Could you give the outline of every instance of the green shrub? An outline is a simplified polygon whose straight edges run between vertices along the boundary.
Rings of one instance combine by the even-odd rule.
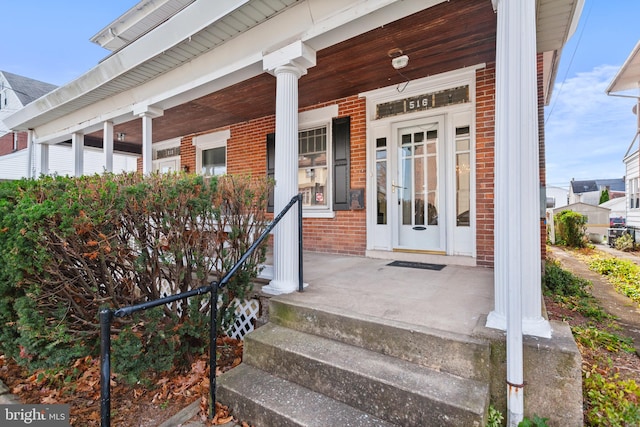
[[[32,368],[55,368],[81,356],[97,353],[99,333],[98,311],[105,306],[114,309],[207,285],[216,277],[222,277],[266,226],[266,203],[271,183],[265,180],[229,176],[210,179],[188,174],[116,175],[107,174],[75,178],[55,177],[0,183],[0,336],[0,351]],[[136,323],[130,318],[115,319],[114,330],[122,330],[122,336],[114,338],[114,365],[131,369],[131,362],[161,370],[169,362],[188,360],[188,352],[204,348],[208,338],[209,296],[155,308],[162,321],[145,318]],[[265,254],[264,246],[250,258],[221,294],[223,303],[219,311],[219,332],[227,330],[233,296],[244,297],[249,290]],[[147,348],[159,355],[155,362],[145,359]],[[118,350],[127,356],[118,358]]]
[[[488,418],[486,426],[489,427],[502,427],[504,418],[503,414],[497,409],[492,405],[489,406],[488,414]]]
[[[570,309],[578,312],[587,317],[600,321],[612,317],[600,307],[597,301],[588,290],[592,286],[591,282],[586,279],[579,277],[568,271],[563,269],[557,261],[548,260],[545,264],[545,273],[543,279],[543,290],[546,295],[551,297],[557,302]]]
[[[610,426],[623,427],[640,425],[640,408],[638,404],[640,397],[640,388],[634,380],[622,380],[617,372],[611,375],[608,369],[601,369],[596,364],[583,372],[583,390],[586,407],[586,425],[593,426]]]
[[[622,251],[626,252],[633,251],[634,249],[634,240],[630,233],[625,233],[620,236],[620,237],[616,238],[615,243],[615,248]]]
[[[585,327],[579,326],[572,327],[572,332],[577,341],[581,343],[585,347],[593,349],[599,348],[603,348],[611,352],[624,351],[630,353],[634,353],[633,340],[626,337],[622,337],[618,335],[598,328],[593,326],[587,326]]]
[[[548,427],[547,420],[548,422],[548,418],[544,418],[537,416],[539,415],[534,415],[532,419],[525,417],[518,425],[518,427]]]
[[[556,231],[556,239],[559,244],[568,246],[581,248],[586,246],[587,242],[586,231],[587,216],[569,210],[565,210],[558,213],[554,216],[554,220]]]

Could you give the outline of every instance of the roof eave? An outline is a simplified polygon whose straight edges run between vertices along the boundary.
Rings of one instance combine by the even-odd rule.
[[[640,41],[638,41],[634,48],[605,91],[606,95],[611,95],[611,94],[639,88],[640,86]]]

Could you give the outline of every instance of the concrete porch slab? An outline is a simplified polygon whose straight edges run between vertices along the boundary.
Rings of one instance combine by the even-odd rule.
[[[304,281],[310,285],[301,293],[297,292],[279,296],[278,299],[297,301],[343,309],[356,314],[382,318],[461,334],[472,335],[480,317],[489,313],[493,308],[493,270],[489,268],[448,265],[439,271],[414,268],[389,266],[391,260],[339,255],[304,252]],[[446,265],[446,256],[440,262]]]

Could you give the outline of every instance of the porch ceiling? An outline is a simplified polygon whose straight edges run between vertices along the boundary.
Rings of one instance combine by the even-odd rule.
[[[464,0],[449,1],[431,0],[425,2],[409,1],[376,0],[371,7],[363,1],[351,13],[358,13],[347,30],[347,22],[328,22],[334,32],[319,27],[303,32],[306,41],[317,50],[317,64],[300,80],[299,105],[303,107],[406,81],[462,67],[495,60],[495,16],[490,1]],[[300,0],[220,0],[214,3],[183,0],[164,0],[166,4],[185,7],[168,19],[160,8],[154,16],[160,20],[156,27],[146,22],[147,31],[136,34],[132,27],[127,35],[138,38],[135,42],[120,47],[97,66],[75,81],[34,102],[5,120],[6,125],[18,130],[45,127],[63,117],[75,117],[80,111],[112,97],[135,90],[174,70],[191,62],[275,17],[306,3],[309,8],[326,9],[327,4]],[[154,105],[164,109],[164,116],[154,119],[153,140],[160,141],[222,127],[234,123],[275,114],[275,78],[252,69],[248,79],[225,88],[206,91],[204,86]],[[559,49],[570,34],[576,10],[584,0],[538,0],[539,49]],[[100,120],[113,120],[116,124],[115,132],[126,134],[125,142],[141,143],[141,121],[130,115],[114,119],[101,113],[89,122],[91,127],[71,131],[83,131],[101,139]],[[408,68],[404,68],[401,75],[392,68],[387,51],[397,47],[410,57]],[[385,5],[392,5],[399,11],[426,9],[390,23]],[[60,128],[44,141],[58,142],[67,134]],[[125,23],[115,21],[111,24],[126,33]],[[361,14],[375,17],[367,23],[360,20]],[[110,25],[97,35],[109,33]],[[148,19],[142,11],[137,19]],[[350,14],[343,10],[341,20]],[[73,123],[84,123],[84,118]]]
[[[465,0],[460,2],[446,2],[370,31],[317,52],[317,64],[299,81],[299,104],[301,108],[386,86],[400,84],[409,79],[414,79],[484,62],[492,62],[495,58],[495,16],[490,3]],[[214,129],[257,118],[275,114],[275,77],[265,73],[227,88],[166,110],[163,116],[153,120],[153,141],[160,141]],[[115,133],[125,133],[127,142],[141,142],[142,129],[141,120],[133,120],[115,126]],[[392,66],[388,51],[398,47],[410,58],[408,66],[401,70],[403,77]],[[461,3],[465,4],[465,14],[459,12]],[[100,138],[101,131],[90,135]]]

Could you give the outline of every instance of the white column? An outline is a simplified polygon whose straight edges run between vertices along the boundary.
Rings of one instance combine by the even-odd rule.
[[[48,175],[49,173],[49,144],[38,144],[40,153],[40,169],[39,173],[43,175]]]
[[[542,317],[540,231],[538,110],[536,52],[535,1],[494,0],[498,14],[496,69],[495,209],[495,306],[488,319],[487,326],[507,330],[508,291],[516,288],[522,291],[522,328],[524,334],[545,337],[551,337],[551,329],[548,321]]]
[[[103,146],[104,168],[105,172],[109,173],[113,172],[113,161],[114,139],[114,131],[113,122],[105,121],[103,125]]]
[[[152,117],[146,114],[141,116],[142,120],[142,161],[143,173],[146,175],[152,173]]]
[[[152,151],[152,119],[163,115],[164,111],[160,109],[146,105],[135,106],[132,112],[142,118],[142,158],[143,174],[149,174],[153,171],[152,164],[153,166]]]
[[[84,134],[77,132],[72,134],[72,150],[73,166],[74,176],[78,177],[83,175],[84,160],[83,156],[84,152]]]
[[[315,65],[315,52],[305,46],[299,41],[264,57],[264,68],[276,76],[276,112],[275,135],[275,172],[274,211],[277,215],[294,196],[298,194],[298,79],[305,74],[308,67]],[[266,293],[275,294],[290,293],[296,291],[299,285],[298,246],[298,222],[297,209],[291,209],[275,228],[273,256],[274,264],[273,280],[261,289]]]
[[[32,128],[27,131],[27,161],[26,178],[33,178],[35,174],[34,173],[33,155],[34,151],[33,142],[33,136],[34,132]]]
[[[493,0],[497,10],[495,155],[495,310],[489,315],[487,326],[507,329],[507,425],[516,427],[522,419],[524,411],[523,350],[522,333],[540,336],[550,337],[550,324],[542,318],[541,305],[541,268],[539,207],[539,144],[538,133],[535,0]]]

